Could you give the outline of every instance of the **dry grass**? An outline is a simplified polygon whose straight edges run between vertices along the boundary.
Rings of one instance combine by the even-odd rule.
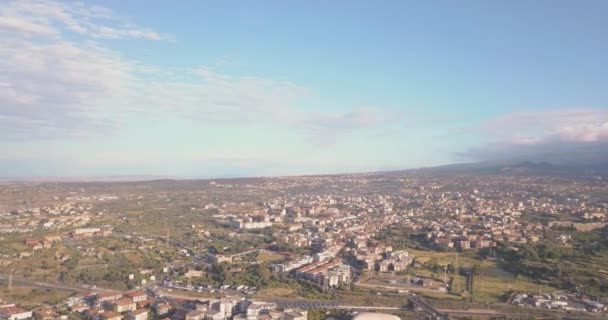
[[[26,306],[34,306],[42,304],[56,304],[72,295],[72,293],[67,291],[52,289],[43,289],[26,286],[15,286],[11,289],[4,287],[0,290],[0,298],[8,303],[17,303]]]
[[[296,297],[295,293],[294,295],[294,290],[289,288],[267,288],[259,291],[255,293],[254,297],[257,299],[263,299],[284,298],[289,298]]]
[[[271,262],[283,260],[284,256],[279,254],[268,252],[263,252],[259,254],[258,253],[257,260],[259,262],[263,262],[261,263],[267,262]]]

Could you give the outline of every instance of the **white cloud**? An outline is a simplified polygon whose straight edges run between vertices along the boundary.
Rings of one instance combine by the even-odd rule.
[[[159,40],[165,38],[157,32],[125,22],[109,9],[78,3],[65,3],[42,0],[10,1],[0,9],[0,123],[4,139],[32,139],[81,136],[118,127],[123,115],[178,116],[198,121],[203,124],[258,124],[291,126],[307,134],[330,141],[341,135],[355,130],[377,127],[395,119],[379,108],[362,108],[345,112],[312,112],[302,109],[299,104],[309,93],[307,89],[291,82],[260,77],[226,75],[209,68],[171,69],[148,65],[128,59],[117,52],[108,49],[95,39],[135,38],[149,40]]]
[[[472,131],[479,132],[516,143],[536,143],[547,140],[559,140],[577,142],[592,142],[608,137],[608,110],[594,109],[559,109],[555,110],[543,111],[520,112],[504,115],[483,123]]]
[[[294,106],[299,99],[306,95],[306,89],[286,81],[278,81],[256,77],[237,77],[224,75],[207,68],[199,68],[192,70],[179,70],[178,74],[185,75],[185,79],[179,79],[169,76],[170,81],[157,80],[136,83],[129,105],[144,107],[148,111],[152,110],[156,112],[177,114],[206,123],[235,123],[239,124],[248,123],[268,122],[284,119],[294,111]]]
[[[305,126],[313,130],[321,129],[344,130],[349,130],[357,128],[366,128],[378,126],[392,121],[392,115],[383,109],[370,107],[363,107],[351,111],[343,112],[324,112],[314,113],[303,117]]]
[[[93,46],[81,45],[65,41],[57,41],[38,43],[13,37],[5,37],[0,40],[0,115],[4,130],[11,130],[4,135],[9,138],[48,137],[69,135],[78,131],[86,131],[88,126],[94,127],[98,124],[112,122],[104,116],[108,113],[104,105],[115,96],[122,94],[123,88],[131,79],[130,70],[133,66],[116,55]]]
[[[499,117],[483,123],[472,131],[473,133],[488,135],[494,141],[485,145],[473,148],[461,154],[464,158],[479,160],[520,160],[543,161],[562,163],[608,163],[608,110],[594,109],[558,109],[560,110],[525,112],[514,113]]]
[[[20,32],[28,34],[43,35],[55,35],[56,31],[51,27],[47,25],[34,23],[34,22],[12,16],[2,16],[0,19],[0,30],[5,30],[11,32]]]
[[[65,3],[43,0],[19,0],[10,2],[0,9],[0,30],[7,30],[42,35],[59,34],[62,28],[87,37],[112,39],[125,38],[135,38],[151,40],[161,40],[165,38],[160,34],[152,30],[131,25],[123,21],[116,15],[108,9],[97,6],[88,6],[82,3]]]
[[[401,113],[391,112],[381,108],[371,107],[361,107],[349,111],[337,112],[328,112],[298,113],[293,115],[297,118],[298,128],[312,138],[312,141],[318,145],[329,145],[333,144],[341,137],[363,129],[385,128],[393,124],[405,121]]]
[[[80,3],[63,3],[51,1],[34,1],[22,0],[9,2],[0,7],[0,122],[4,139],[48,138],[89,135],[99,131],[115,127],[118,120],[113,115],[117,111],[112,102],[126,95],[126,89],[133,80],[133,72],[137,63],[128,60],[90,40],[97,38],[128,38],[161,39],[157,33],[123,23],[110,10]],[[80,40],[67,40],[67,33],[83,36]]]

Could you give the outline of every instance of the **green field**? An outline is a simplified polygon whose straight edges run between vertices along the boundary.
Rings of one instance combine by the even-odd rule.
[[[456,259],[456,253],[450,252],[436,252],[416,250],[407,250],[416,257],[416,262],[422,264],[424,268],[413,269],[415,274],[426,276],[433,276],[440,279],[444,276],[442,271],[433,271],[426,267],[429,263],[437,264],[443,266],[448,264],[458,265],[459,268],[470,268],[477,265],[478,270],[478,274],[474,276],[473,300],[479,302],[489,303],[505,301],[506,296],[510,291],[529,292],[552,292],[558,289],[548,286],[521,275],[517,276],[500,268],[495,261],[483,260],[471,252],[460,253]],[[451,296],[458,296],[466,287],[466,281],[465,277],[459,274],[449,274],[448,277],[453,279],[451,291]],[[425,295],[434,295],[438,298],[445,298],[446,294],[439,293],[435,294],[424,292]]]

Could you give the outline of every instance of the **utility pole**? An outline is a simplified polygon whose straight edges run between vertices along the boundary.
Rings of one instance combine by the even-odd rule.
[[[470,302],[473,302],[474,286],[474,274],[472,270],[469,275],[469,292]]]
[[[170,230],[168,218],[166,220],[167,224],[166,222],[167,229],[166,242],[167,248],[169,247],[170,237]]]
[[[457,276],[458,278],[460,271],[459,273],[458,260],[458,253],[456,253],[455,256],[455,261],[454,278],[454,284],[453,282],[454,288],[454,292],[458,293],[457,287],[458,289],[460,288],[455,286],[457,283]]]
[[[10,270],[8,282],[8,290],[11,291],[12,289],[12,280],[13,276],[14,268]]]

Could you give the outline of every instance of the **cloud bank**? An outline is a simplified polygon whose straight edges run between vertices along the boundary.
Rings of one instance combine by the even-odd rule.
[[[472,148],[458,155],[463,158],[474,160],[505,161],[543,161],[559,164],[584,164],[589,165],[608,164],[608,110],[590,109],[564,109],[560,110],[527,112],[514,113],[490,120],[473,129],[475,133],[490,136],[495,142]]]

